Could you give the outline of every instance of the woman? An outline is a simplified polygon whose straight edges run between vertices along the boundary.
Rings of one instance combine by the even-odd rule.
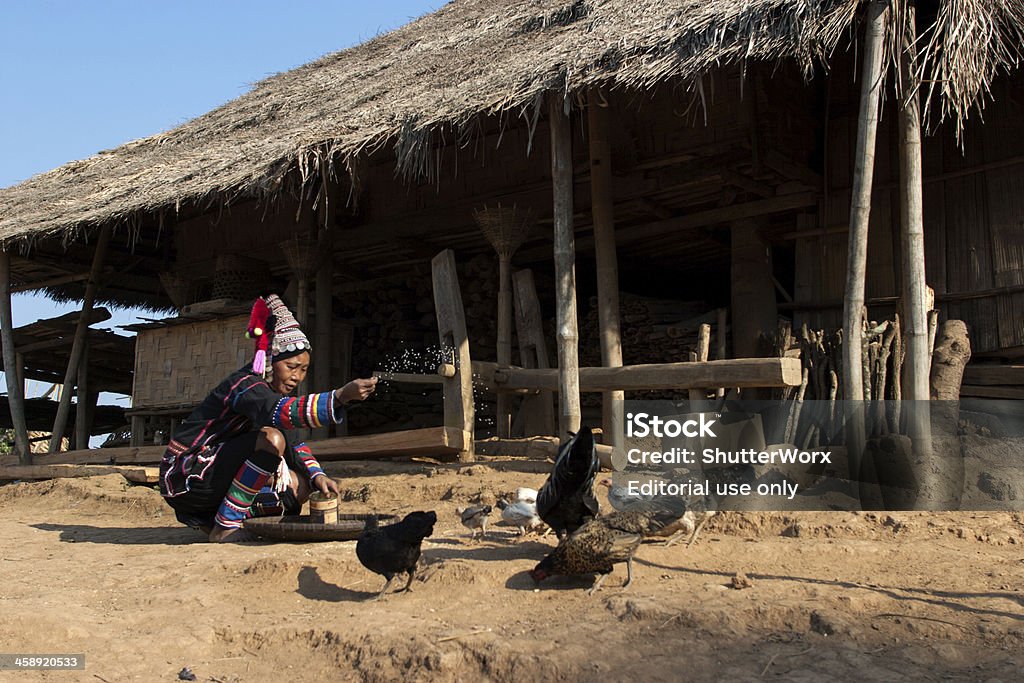
[[[355,380],[336,390],[296,397],[289,396],[306,376],[310,361],[310,344],[289,310],[275,294],[257,300],[250,317],[249,334],[258,341],[253,363],[235,372],[218,385],[178,428],[166,451],[160,466],[160,490],[180,522],[208,533],[211,542],[252,540],[241,526],[247,517],[274,514],[297,514],[312,490],[337,494],[338,485],[325,474],[307,445],[294,438],[293,430],[342,423],[345,403],[368,398],[375,390],[376,378]]]

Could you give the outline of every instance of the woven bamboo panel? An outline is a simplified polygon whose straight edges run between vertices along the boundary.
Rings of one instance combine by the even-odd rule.
[[[245,336],[248,317],[243,315],[222,319],[139,331],[136,342],[136,366],[133,395],[133,407],[154,408],[199,403],[217,383],[242,366],[252,354],[253,344]]]
[[[249,316],[239,315],[216,320],[197,322],[139,331],[136,342],[136,358],[133,397],[133,409],[152,409],[197,404],[222,380],[251,360],[254,349],[253,342],[244,336]],[[351,358],[352,328],[347,323],[335,322],[332,342],[332,386],[339,386],[349,379]]]

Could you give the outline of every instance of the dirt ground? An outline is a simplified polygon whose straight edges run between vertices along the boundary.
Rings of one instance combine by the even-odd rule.
[[[1021,680],[1024,673],[1024,516],[1018,513],[722,513],[691,548],[648,543],[639,549],[634,585],[622,592],[625,566],[619,566],[600,592],[588,598],[589,579],[550,579],[537,592],[526,573],[554,544],[554,537],[517,540],[514,529],[499,526],[482,542],[470,543],[454,508],[544,481],[545,463],[492,459],[472,466],[366,462],[328,464],[328,471],[342,482],[342,512],[437,510],[436,534],[424,544],[424,565],[411,593],[367,603],[384,582],[358,564],[353,542],[210,545],[197,533],[178,525],[154,489],[128,485],[119,475],[0,486],[0,651],[11,653],[85,653],[88,668],[77,672],[0,672],[1,680],[174,681],[185,666],[201,681],[318,680],[689,680]]]

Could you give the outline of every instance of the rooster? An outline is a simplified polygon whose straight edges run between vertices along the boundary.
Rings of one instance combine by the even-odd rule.
[[[685,502],[680,498],[660,500],[656,503],[639,503],[628,510],[620,511],[588,521],[563,541],[529,573],[536,585],[549,576],[558,575],[576,576],[595,573],[600,576],[587,593],[591,595],[600,588],[604,580],[613,570],[615,563],[627,562],[627,579],[622,588],[627,588],[633,580],[632,565],[633,556],[645,537],[652,536],[681,518],[686,511]]]
[[[394,577],[403,572],[408,575],[407,583],[399,592],[409,591],[421,553],[421,544],[424,538],[429,537],[437,520],[437,514],[432,511],[428,512],[416,511],[408,514],[399,522],[380,528],[376,516],[370,517],[363,532],[358,539],[356,547],[356,555],[364,567],[385,577],[387,581],[380,593],[373,600],[379,600],[384,597]]]
[[[553,529],[560,540],[572,533],[599,514],[599,504],[592,490],[599,465],[592,429],[582,428],[572,438],[561,447],[549,477],[537,495],[536,506],[539,517]]]

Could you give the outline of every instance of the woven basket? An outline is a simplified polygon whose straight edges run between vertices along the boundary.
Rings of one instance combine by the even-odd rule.
[[[261,537],[292,541],[339,541],[356,540],[364,530],[368,519],[374,515],[368,514],[339,514],[337,524],[321,524],[312,522],[308,515],[299,516],[251,518],[244,521],[244,528]],[[386,526],[399,521],[399,517],[392,515],[377,515],[379,526]]]

